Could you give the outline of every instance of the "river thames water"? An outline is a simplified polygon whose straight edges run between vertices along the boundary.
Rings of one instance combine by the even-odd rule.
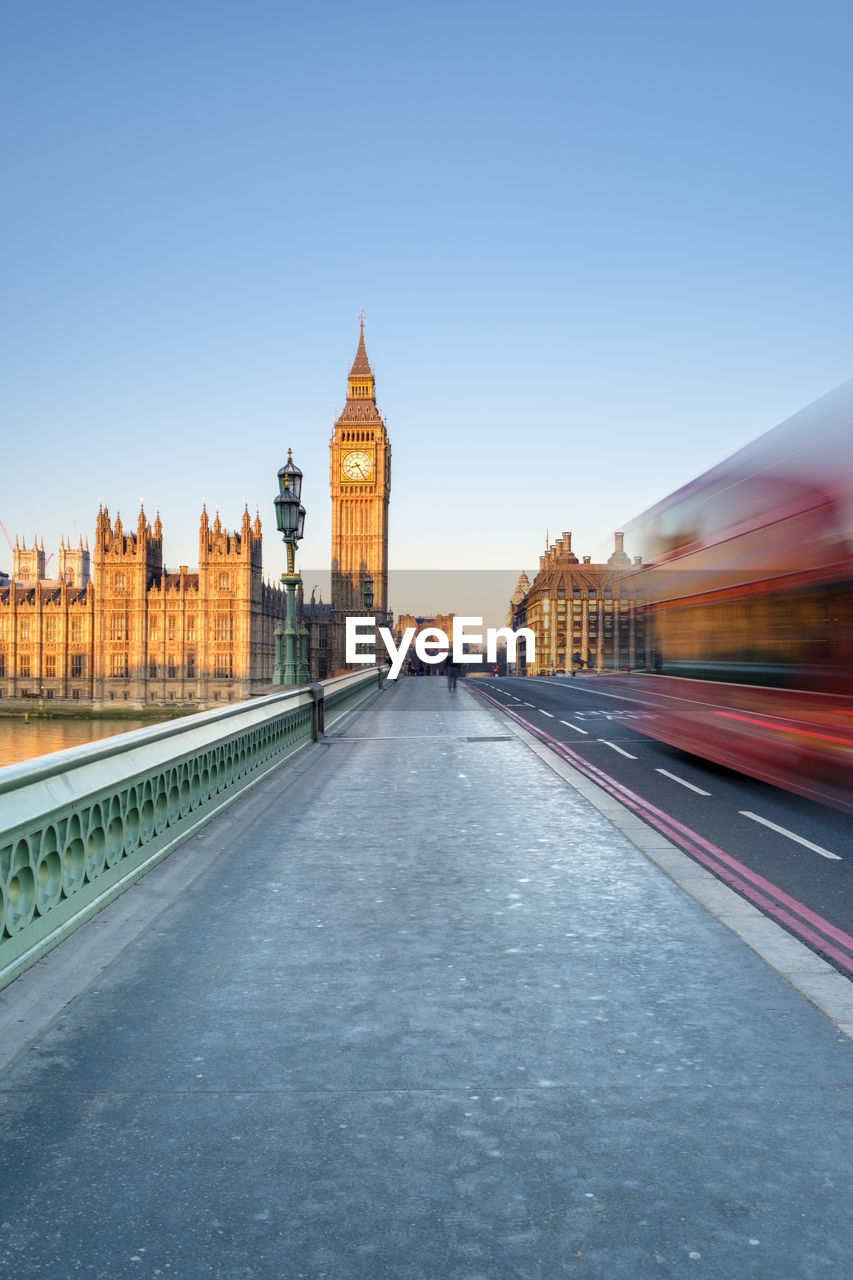
[[[0,718],[0,767],[81,744],[133,730],[151,724],[152,720],[134,719],[67,719],[61,718],[40,720],[19,718]]]

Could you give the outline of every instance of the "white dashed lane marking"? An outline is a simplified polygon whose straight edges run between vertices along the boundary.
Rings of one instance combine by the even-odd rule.
[[[638,757],[626,751],[617,745],[607,740],[599,739],[600,742],[627,758],[634,760],[638,758]]]
[[[662,768],[657,768],[656,771],[685,787],[702,796],[710,796],[711,793],[671,773],[667,770]]]
[[[833,853],[797,834],[788,830],[761,816],[748,811],[738,811],[741,815],[751,819],[804,846],[824,857],[833,860],[842,860],[839,855]]]
[[[828,859],[836,861],[842,861],[840,856],[793,832],[751,811],[739,810],[740,815],[758,823]],[[712,793],[659,766],[655,771],[684,787],[701,796],[709,797]],[[630,753],[609,740],[598,738],[599,742],[627,758],[637,760],[637,756]],[[555,718],[553,713],[546,711],[520,699],[515,694],[508,694],[513,700],[550,718]],[[589,731],[570,721],[559,718],[559,723],[581,735],[588,736]],[[582,716],[607,714],[598,712],[577,713]]]

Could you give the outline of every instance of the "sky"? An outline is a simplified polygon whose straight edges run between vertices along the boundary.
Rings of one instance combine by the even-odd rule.
[[[162,517],[166,566],[197,565],[201,504],[238,529],[245,502],[264,524],[264,573],[276,579],[286,564],[271,505],[288,448],[303,471],[307,529],[296,560],[307,578],[330,557],[329,436],[343,404],[363,307],[367,350],[392,444],[391,570],[535,572],[547,538],[571,530],[577,554],[608,555],[613,533],[646,508],[853,374],[853,90],[850,78],[853,8],[847,0],[723,0],[459,1],[426,5],[255,0],[0,0],[0,154],[4,194],[0,206],[0,520],[7,531],[56,551],[61,536],[92,536],[100,503],[134,529],[140,505]],[[392,608],[440,609],[441,601],[393,600]],[[11,552],[0,537],[0,567],[11,571]]]

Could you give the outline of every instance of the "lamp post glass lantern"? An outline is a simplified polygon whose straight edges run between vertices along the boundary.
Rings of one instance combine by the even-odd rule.
[[[276,525],[285,543],[287,558],[287,572],[280,577],[286,592],[286,624],[283,634],[279,626],[276,631],[276,660],[272,683],[289,685],[308,680],[307,653],[303,643],[300,667],[297,675],[296,640],[296,589],[302,578],[295,570],[295,550],[304,533],[305,509],[301,504],[302,472],[292,460],[292,452],[289,448],[287,461],[278,472],[279,492],[275,498]],[[284,638],[285,659],[282,664],[281,642]]]

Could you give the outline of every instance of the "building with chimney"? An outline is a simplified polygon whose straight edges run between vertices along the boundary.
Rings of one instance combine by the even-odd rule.
[[[523,574],[509,604],[512,628],[529,627],[535,638],[535,655],[531,658],[520,641],[518,657],[518,674],[535,675],[562,674],[588,670],[601,671],[635,667],[642,648],[633,584],[634,565],[624,550],[624,534],[616,533],[614,550],[605,564],[593,564],[589,555],[579,560],[572,550],[571,533],[565,532],[540,557],[538,573],[526,592],[522,589],[527,576]]]

